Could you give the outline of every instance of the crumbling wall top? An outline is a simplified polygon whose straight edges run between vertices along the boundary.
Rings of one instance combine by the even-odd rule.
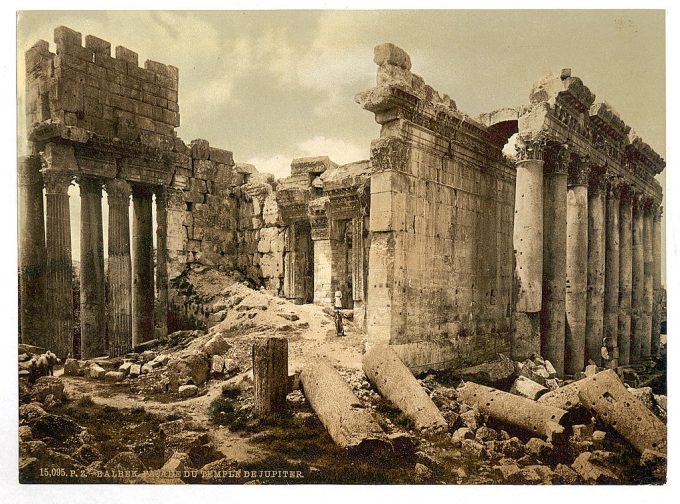
[[[291,174],[296,175],[306,173],[322,173],[329,169],[336,168],[338,165],[327,156],[319,156],[315,157],[305,157],[293,159],[291,163]]]

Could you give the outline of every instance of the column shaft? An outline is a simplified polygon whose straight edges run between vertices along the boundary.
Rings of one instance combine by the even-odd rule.
[[[650,359],[652,356],[652,313],[654,301],[654,267],[653,246],[654,222],[651,204],[651,200],[647,201],[644,209],[643,224],[644,269],[644,290],[643,307],[644,333],[641,346],[641,359]]]
[[[662,300],[663,296],[661,280],[662,276],[662,268],[661,266],[663,250],[663,243],[661,238],[662,218],[662,208],[657,205],[654,209],[653,248],[653,259],[654,263],[653,268],[654,302],[652,313],[652,340],[651,344],[652,358],[659,359],[660,345],[660,324],[664,317],[662,305]]]
[[[133,188],[133,288],[132,311],[132,331],[133,347],[153,339],[154,291],[153,240],[152,203],[152,192],[147,187],[137,186]]]
[[[81,206],[80,251],[80,301],[81,343],[82,355],[84,359],[105,355],[107,350],[106,335],[104,258],[103,253],[103,230],[101,196],[101,181],[82,177],[79,181]]]
[[[517,169],[513,234],[513,244],[515,257],[515,286],[514,291],[515,309],[512,339],[512,355],[514,359],[523,359],[534,353],[540,352],[540,314],[542,301],[543,252],[543,160],[537,158],[542,156],[542,151],[532,150],[533,159],[525,159],[517,163]]]
[[[633,211],[632,238],[632,285],[631,308],[631,332],[630,355],[630,364],[635,364],[640,361],[642,348],[642,341],[645,335],[643,314],[644,298],[644,253],[643,234],[644,222],[643,209],[640,201],[636,200]]]
[[[168,266],[167,239],[167,196],[165,188],[159,188],[156,192],[156,274],[157,304],[155,325],[157,333],[156,337],[164,340],[168,332]]]
[[[109,210],[108,245],[108,327],[108,353],[112,356],[120,356],[130,351],[132,344],[132,282],[130,244],[129,210],[131,188],[125,180],[115,179],[107,182],[106,187]]]
[[[73,287],[71,245],[70,215],[68,189],[71,183],[72,175],[63,171],[51,169],[43,172],[46,188],[46,241],[47,263],[46,288],[47,300],[47,315],[49,322],[47,329],[46,347],[51,349],[58,357],[63,358],[74,352],[73,343]]]
[[[541,330],[541,355],[552,363],[561,379],[564,375],[565,343],[565,312],[566,308],[565,295],[566,286],[567,196],[567,170],[569,157],[567,149],[563,147],[555,147],[546,152],[543,183],[544,192],[543,199],[543,272]]]
[[[565,373],[571,375],[583,370],[585,361],[585,342],[586,322],[588,238],[588,201],[587,168],[583,160],[575,156],[570,166],[567,196],[566,289],[565,293],[566,315],[566,326]]]
[[[604,364],[613,368],[618,366],[618,335],[620,264],[620,232],[619,215],[620,203],[618,186],[610,185],[607,196],[606,209],[606,224],[605,275],[604,336],[604,345],[606,349]]]
[[[620,239],[619,262],[619,303],[618,326],[619,365],[624,366],[630,364],[631,328],[632,275],[633,260],[632,253],[632,202],[630,189],[626,187],[622,191],[620,200],[619,223]]]
[[[605,252],[605,232],[604,228],[605,206],[605,196],[603,184],[603,175],[597,171],[591,171],[591,181],[588,197],[588,265],[587,288],[586,329],[586,362],[591,361],[600,366],[601,361],[601,349],[603,345],[604,316]]]
[[[20,316],[21,342],[43,347],[46,345],[44,319],[46,258],[45,241],[45,232],[43,208],[43,180],[40,172],[41,164],[38,156],[28,156],[20,159],[18,176],[19,194],[19,257],[20,299],[21,307]]]

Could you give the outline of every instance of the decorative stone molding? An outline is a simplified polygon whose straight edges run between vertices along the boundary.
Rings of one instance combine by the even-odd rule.
[[[607,169],[607,165],[603,166],[591,165],[588,175],[588,179],[589,191],[596,192],[601,192],[605,190],[607,185],[608,180]]]
[[[543,136],[539,136],[528,140],[525,140],[519,137],[515,146],[517,153],[517,162],[528,160],[543,160],[544,152],[547,142],[546,138]]]
[[[571,158],[571,150],[568,144],[549,144],[544,151],[543,157],[544,163],[544,174],[567,174]]]
[[[45,183],[46,194],[67,195],[69,187],[70,187],[74,179],[74,174],[60,170],[48,169],[47,170],[43,169],[42,172]]]
[[[588,184],[589,166],[589,160],[587,157],[576,154],[571,154],[568,170],[568,185],[573,186],[581,185],[583,186]]]
[[[124,205],[129,205],[129,199],[132,193],[132,189],[129,183],[122,179],[110,179],[105,182],[105,187],[109,204],[111,206],[115,204]]]

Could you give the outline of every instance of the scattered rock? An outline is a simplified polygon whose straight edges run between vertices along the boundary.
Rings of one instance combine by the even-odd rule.
[[[106,370],[97,364],[92,364],[89,369],[89,376],[94,379],[103,380],[106,374]]]
[[[77,360],[71,358],[67,358],[64,364],[64,370],[63,368],[64,375],[69,376],[78,376],[80,373],[80,366]]]
[[[460,415],[460,419],[464,426],[468,427],[471,431],[476,431],[479,426],[481,418],[478,411],[475,409],[470,409]]]
[[[221,333],[217,333],[217,334],[208,340],[203,346],[203,350],[208,356],[212,356],[218,354],[223,354],[227,352],[231,347],[231,346]]]
[[[527,443],[525,448],[527,453],[532,455],[538,458],[546,458],[552,454],[553,446],[539,438],[531,438]]]
[[[514,362],[504,355],[500,354],[498,360],[460,369],[455,370],[451,373],[454,377],[490,386],[496,386],[510,380],[515,372]]]
[[[467,427],[463,427],[456,430],[453,434],[451,440],[452,444],[456,447],[460,447],[463,440],[468,439],[475,439],[475,434]]]
[[[496,441],[499,436],[495,430],[485,426],[480,426],[477,430],[475,434],[474,439],[479,442]]]
[[[60,378],[52,376],[45,376],[37,379],[30,392],[32,400],[39,402],[43,402],[48,395],[53,395],[55,400],[61,402],[63,399],[64,386]]]
[[[211,373],[215,375],[222,375],[224,368],[224,357],[220,355],[213,355],[211,362]]]
[[[525,376],[519,376],[515,381],[510,389],[510,393],[528,398],[533,400],[537,400],[542,395],[548,392],[548,390],[545,386],[530,379]]]
[[[175,452],[166,462],[161,469],[162,472],[177,472],[182,473],[186,469],[191,467],[191,461],[189,455],[185,453],[179,452]]]
[[[110,382],[113,383],[122,381],[125,377],[125,373],[124,373],[120,371],[110,371],[105,373],[104,379],[106,382]]]
[[[425,482],[430,480],[433,476],[432,470],[423,464],[419,463],[416,463],[414,468],[415,474],[415,478],[417,482]]]
[[[579,455],[573,463],[571,467],[584,481],[591,483],[609,483],[618,481],[617,476],[607,468],[599,464],[596,458],[591,452],[584,452]]]
[[[640,388],[628,388],[628,391],[648,408],[650,411],[655,412],[656,410],[655,406],[654,395],[651,387],[644,387]]]
[[[513,437],[500,443],[500,452],[509,457],[516,458],[521,457],[524,453],[524,446],[522,442],[517,437]]]
[[[567,465],[560,463],[555,467],[554,471],[555,475],[559,480],[559,482],[566,484],[574,484],[578,482],[579,478],[577,473]]]
[[[131,378],[135,378],[141,375],[142,371],[141,370],[141,365],[137,364],[132,364],[130,367],[129,371],[129,375]]]
[[[47,414],[47,413],[39,402],[33,402],[28,404],[24,404],[19,407],[19,415],[20,419],[29,422],[33,421],[35,419]]]
[[[521,468],[515,463],[508,463],[510,464],[499,465],[494,467],[494,470],[501,479],[505,482],[517,482],[521,471]]]
[[[589,365],[587,365],[584,372],[585,373],[585,377],[589,377],[593,376],[597,374],[598,370],[597,366],[593,364]]]
[[[482,459],[490,458],[485,446],[482,443],[469,439],[463,439],[461,443],[461,449],[466,452],[475,456]]]
[[[23,426],[19,426],[18,432],[20,441],[27,441],[31,439],[32,439],[32,432],[30,427],[26,425],[21,425]]]
[[[186,398],[195,396],[198,392],[198,387],[195,385],[182,385],[184,386],[180,386],[178,391],[180,396],[181,397]]]
[[[75,453],[75,458],[88,465],[96,461],[102,460],[102,455],[96,448],[89,444],[84,444],[78,448]]]
[[[660,479],[665,480],[667,471],[667,458],[665,454],[655,451],[647,449],[643,453],[640,459],[640,465],[652,471],[655,477]]]
[[[145,470],[145,466],[136,454],[130,451],[126,452],[120,452],[107,462],[104,466],[107,471],[135,471],[139,474]]]
[[[119,365],[118,371],[123,373],[126,377],[130,372],[131,368],[134,364],[131,362],[124,362],[120,367]]]

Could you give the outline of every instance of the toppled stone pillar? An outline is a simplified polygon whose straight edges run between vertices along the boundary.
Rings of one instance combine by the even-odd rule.
[[[81,341],[82,357],[87,359],[107,354],[106,333],[105,288],[101,192],[102,184],[100,180],[82,177],[78,181],[80,188],[81,212],[80,247],[80,301]]]
[[[611,181],[608,185],[607,190],[605,238],[605,293],[604,316],[604,345],[607,351],[602,354],[603,362],[607,367],[616,368],[618,364],[618,332],[620,268],[620,226],[619,222],[620,196],[620,189],[617,181]]]
[[[156,278],[157,300],[155,319],[155,337],[161,340],[165,339],[168,333],[168,304],[169,300],[168,287],[168,235],[168,200],[165,188],[158,188],[155,193],[156,213]]]
[[[106,189],[109,208],[108,247],[108,308],[109,314],[108,337],[108,352],[110,356],[119,356],[129,352],[132,346],[132,280],[130,246],[129,212],[131,188],[125,180],[119,179],[113,179],[106,182]]]
[[[630,393],[613,370],[606,370],[582,381],[578,391],[579,398],[583,405],[595,413],[601,421],[612,428],[632,445],[640,454],[647,449],[658,452],[665,453],[667,444],[666,435],[666,426],[640,401]]]
[[[645,325],[643,316],[644,296],[644,245],[643,241],[644,225],[644,214],[643,201],[640,194],[636,194],[633,206],[632,241],[632,287],[631,310],[631,332],[630,355],[630,364],[636,364],[641,360],[642,342],[645,336]]]
[[[547,148],[544,158],[544,167],[543,188],[544,192],[543,209],[543,284],[541,324],[542,331],[541,340],[541,355],[552,363],[559,377],[564,376],[565,345],[565,308],[566,270],[566,244],[567,234],[566,230],[567,212],[567,173],[570,156],[568,148],[564,145]]]
[[[283,337],[271,337],[264,339],[260,339],[253,344],[252,351],[253,376],[254,384],[254,412],[259,416],[279,415],[283,414],[286,408],[286,398],[288,390],[288,340]]]
[[[424,430],[445,430],[448,424],[439,410],[419,383],[393,350],[387,345],[375,345],[363,356],[362,367],[368,379],[377,389],[381,394],[401,410],[405,416],[413,421],[417,428]]]
[[[141,186],[134,186],[132,191],[133,197],[133,288],[132,311],[132,333],[133,347],[153,338],[154,330],[153,320],[154,302],[153,234],[152,209],[152,192],[149,187]]]
[[[618,330],[619,365],[625,366],[630,363],[631,329],[632,276],[632,194],[630,186],[623,186],[620,195],[619,224],[619,297]]]
[[[651,348],[652,358],[656,359],[659,358],[660,346],[660,322],[665,319],[662,310],[661,261],[662,260],[663,244],[661,236],[663,210],[658,204],[653,207],[654,216],[653,241],[653,274],[654,304],[652,312],[652,335]]]
[[[512,355],[515,360],[523,360],[532,354],[540,352],[540,315],[542,299],[543,253],[543,143],[539,141],[522,144],[520,151],[520,160],[516,165],[515,210],[513,232],[513,242],[515,258],[515,319],[512,344]]]
[[[73,177],[72,173],[52,168],[42,171],[46,189],[46,240],[47,262],[46,287],[47,301],[47,316],[50,323],[46,327],[48,334],[46,347],[50,349],[60,358],[64,358],[73,351],[73,298],[70,215],[68,189],[71,184]]]
[[[302,367],[301,380],[305,397],[335,443],[340,447],[348,450],[353,453],[363,453],[370,452],[377,448],[384,448],[389,446],[384,433],[367,408],[363,406],[350,387],[326,359],[315,359],[309,361]]]
[[[18,207],[19,211],[19,256],[21,309],[20,314],[21,339],[23,343],[47,348],[44,314],[46,258],[43,198],[43,179],[40,172],[41,166],[39,155],[22,157],[19,161],[18,181],[19,197]]]
[[[605,250],[605,231],[604,227],[605,209],[605,178],[604,169],[597,167],[592,167],[590,173],[588,200],[588,263],[587,286],[586,331],[586,362],[591,361],[598,365],[601,361],[601,351],[603,340],[604,318]]]
[[[643,326],[644,332],[641,343],[641,360],[647,360],[652,358],[652,314],[654,302],[654,259],[653,250],[654,220],[652,206],[652,199],[650,198],[645,201],[643,219],[643,242],[644,264],[644,287],[643,310]]]
[[[501,422],[526,430],[536,435],[545,437],[549,440],[556,440],[564,434],[565,430],[561,423],[567,411],[550,406],[544,405],[532,400],[471,382],[468,382],[458,389],[458,396],[460,400],[470,406],[477,408],[479,412]]]
[[[585,337],[586,327],[588,243],[588,167],[585,159],[579,156],[572,156],[569,168],[567,200],[567,225],[566,280],[565,303],[566,307],[565,362],[565,373],[571,375],[583,370],[585,363]]]

